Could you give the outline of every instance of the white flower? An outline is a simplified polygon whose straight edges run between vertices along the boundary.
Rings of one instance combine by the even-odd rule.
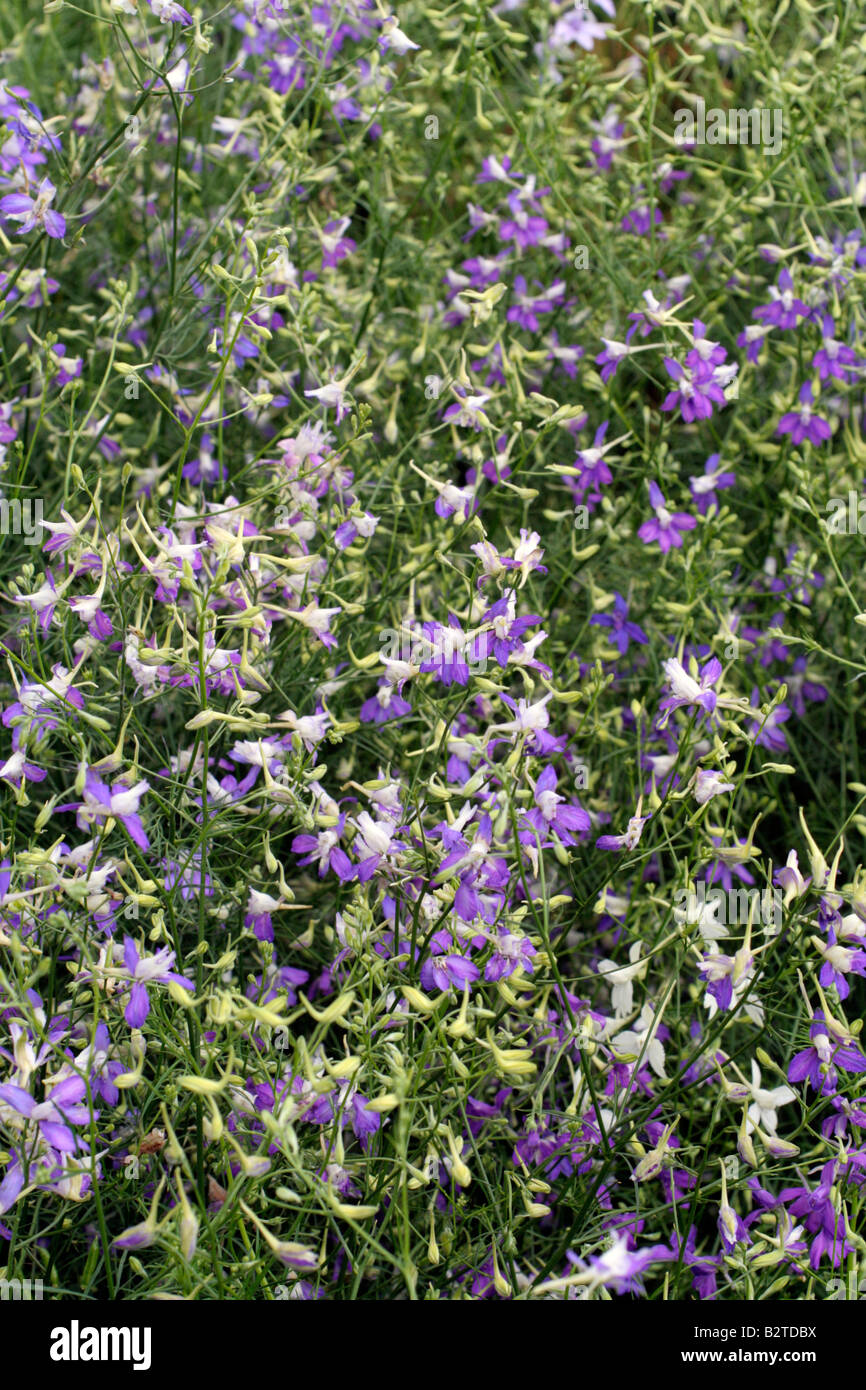
[[[281,907],[281,901],[264,892],[250,888],[247,906],[247,912],[256,915],[268,914],[277,910]]]
[[[142,779],[134,787],[113,792],[110,797],[110,812],[112,816],[121,817],[137,814],[141,798],[148,789],[150,784]],[[85,790],[85,801],[90,800]]]
[[[290,709],[279,716],[279,722],[284,722],[299,736],[304,743],[308,751],[312,751],[313,746],[324,738],[331,721],[329,715],[324,711],[313,715],[299,716]]]
[[[232,750],[232,756],[238,761],[251,766],[264,767],[274,760],[284,757],[284,750],[279,744],[264,740],[259,742],[251,741],[240,741],[235,744]]]
[[[700,884],[698,894],[689,890],[687,906],[674,908],[674,919],[682,925],[686,924],[697,927],[705,945],[729,936],[726,924],[718,919],[719,908],[724,905],[724,896],[721,889],[711,890],[710,897],[706,897],[704,884]]]
[[[611,986],[611,999],[614,1015],[619,1018],[624,1017],[631,1012],[633,1005],[633,980],[642,978],[646,972],[646,961],[641,959],[642,945],[641,941],[634,941],[629,950],[629,966],[621,966],[610,960],[604,959],[599,962],[598,969],[605,977]]]
[[[546,707],[553,694],[549,693],[540,700],[532,704],[522,698],[518,699],[515,717],[511,720],[496,727],[498,732],[508,732],[517,734],[547,728],[549,723],[549,715]]]
[[[375,855],[385,855],[389,851],[394,831],[394,827],[386,821],[374,821],[367,811],[362,811],[355,819],[355,824],[361,836],[361,848],[367,852],[362,857],[369,857]]]
[[[27,756],[23,750],[19,749],[10,756],[0,767],[0,778],[7,780],[14,780],[20,778],[23,774],[24,764]]]
[[[784,902],[787,907],[793,898],[801,896],[807,891],[808,883],[799,871],[798,856],[796,850],[791,850],[788,855],[785,866],[776,874],[776,881],[784,890]]]
[[[12,601],[18,603],[29,604],[37,614],[57,603],[59,596],[58,591],[46,579],[39,589],[28,595],[14,596]]]
[[[482,424],[489,424],[489,420],[484,411],[484,406],[490,398],[490,393],[481,393],[473,395],[468,395],[459,399],[459,410],[450,419],[453,424],[468,427],[474,427],[479,420]]]
[[[137,981],[144,982],[162,978],[174,963],[175,952],[167,948],[161,948],[153,956],[140,956],[131,977]]]
[[[777,1108],[796,1099],[796,1094],[788,1085],[782,1085],[770,1090],[761,1087],[761,1073],[756,1061],[752,1059],[751,1065],[752,1081],[749,1090],[753,1101],[748,1110],[747,1133],[751,1133],[758,1125],[769,1134],[775,1134],[777,1127]]]
[[[534,531],[530,532],[521,528],[520,541],[515,548],[514,558],[520,565],[527,561],[533,561],[541,558],[544,550],[539,546],[540,538],[538,533]]]
[[[339,607],[329,608],[320,608],[315,601],[306,606],[302,611],[291,611],[291,616],[316,633],[321,634],[328,631],[331,619],[342,611]]]
[[[648,1038],[653,1027],[654,1017],[651,1006],[645,1005],[637,1022],[636,1028],[619,1033],[610,1043],[615,1053],[621,1055],[627,1062],[635,1062],[641,1056],[641,1066],[648,1064],[660,1079],[666,1081],[664,1045],[656,1035],[647,1043]]]
[[[703,692],[700,685],[685,670],[681,663],[675,659],[671,658],[664,661],[663,668],[675,698],[685,700],[691,703],[695,702]]]
[[[557,807],[565,798],[552,789],[549,789],[535,794],[536,803],[545,821],[550,822],[555,818]]]
[[[384,50],[393,49],[397,55],[402,56],[412,50],[418,50],[420,46],[409,39],[398,26],[397,17],[392,15],[383,21],[381,32],[381,43]]]
[[[722,774],[714,770],[701,770],[696,773],[694,792],[695,798],[699,805],[704,805],[712,798],[721,794],[735,789],[735,784],[722,781]]]

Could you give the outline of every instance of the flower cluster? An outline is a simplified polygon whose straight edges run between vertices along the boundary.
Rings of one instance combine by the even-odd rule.
[[[37,60],[0,54],[0,306],[6,337],[0,420],[3,628],[0,702],[0,1264],[110,1297],[247,1298],[279,1275],[295,1298],[813,1298],[862,1246],[856,1223],[866,1171],[866,874],[860,773],[863,441],[863,137],[833,107],[834,82],[862,77],[864,48],[815,6],[787,17],[784,85],[752,34],[692,15],[664,93],[654,83],[646,7],[523,0],[389,13],[369,0],[236,0],[210,19],[171,0],[110,0],[69,39],[63,6],[39,7]],[[648,137],[673,118],[689,72],[733,101],[757,84],[767,107],[797,89],[839,137],[771,164],[760,146],[718,152]]]

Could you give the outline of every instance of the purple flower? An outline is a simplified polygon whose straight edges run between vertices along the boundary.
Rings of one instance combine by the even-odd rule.
[[[548,61],[552,68],[556,61],[561,61],[560,55],[568,54],[570,45],[575,43],[587,53],[592,52],[596,39],[603,40],[607,37],[610,27],[599,22],[589,13],[588,4],[574,4],[571,9],[564,9],[553,26],[546,40],[550,55]],[[607,0],[599,0],[598,6],[613,17],[614,12],[612,4]]]
[[[367,539],[373,535],[379,523],[379,519],[369,512],[365,512],[360,515],[351,517],[341,524],[335,532],[334,537],[338,549],[343,550],[353,544],[355,540],[359,538]]]
[[[0,1215],[10,1209],[17,1199],[25,1185],[24,1170],[16,1158],[7,1168],[0,1185]],[[11,1238],[11,1232],[3,1237],[7,1240]],[[6,1232],[6,1227],[0,1226],[0,1231]]]
[[[424,659],[420,665],[420,673],[433,673],[444,686],[455,684],[466,686],[469,681],[469,666],[467,660],[467,648],[468,640],[456,616],[450,613],[447,627],[433,621],[422,625]],[[470,653],[470,660],[477,660],[483,653]]]
[[[485,157],[482,162],[481,173],[476,176],[476,183],[516,181],[525,178],[523,174],[511,168],[512,161],[510,156],[506,155],[500,160],[495,156]]]
[[[720,505],[717,491],[734,486],[736,482],[736,473],[724,471],[719,465],[720,455],[716,452],[707,459],[703,475],[693,476],[689,479],[690,490],[698,511],[702,515],[706,515],[714,505],[717,509]]]
[[[96,1028],[92,1044],[88,1044],[78,1055],[76,1062],[79,1070],[90,1069],[90,1087],[94,1096],[98,1096],[108,1105],[112,1107],[118,1105],[120,1100],[120,1091],[115,1084],[116,1077],[125,1072],[126,1068],[120,1060],[110,1060],[111,1041],[107,1026],[100,1021]]]
[[[802,656],[795,659],[790,672],[784,677],[788,694],[793,710],[799,719],[806,716],[806,700],[814,702],[825,702],[830,694],[825,686],[809,679],[807,673],[808,657]]]
[[[341,815],[337,825],[315,833],[306,833],[296,836],[292,841],[291,848],[293,853],[301,854],[306,856],[299,860],[299,867],[305,867],[313,863],[318,864],[318,877],[323,878],[329,870],[333,871],[342,882],[349,881],[354,875],[355,870],[340,843],[345,823],[345,815]]]
[[[211,486],[218,482],[225,481],[228,475],[227,467],[219,461],[213,453],[213,440],[210,434],[204,433],[201,439],[198,456],[183,466],[182,476],[196,486]]]
[[[190,857],[185,858],[183,864],[171,859],[164,859],[161,864],[165,872],[164,883],[166,891],[173,894],[176,889],[182,901],[190,902],[202,896],[213,896],[213,885],[211,875],[205,872],[203,881],[200,850]]]
[[[47,570],[45,579],[38,589],[29,594],[15,596],[11,601],[28,606],[36,617],[40,627],[44,634],[51,627],[57,605],[60,599],[60,595],[57,591],[51,571]]]
[[[490,397],[489,393],[470,394],[464,387],[457,385],[453,389],[458,399],[443,412],[443,420],[450,422],[454,425],[479,432],[490,424],[484,408]],[[449,510],[440,510],[440,503],[446,501],[440,494],[440,500],[435,506],[436,513],[446,518],[455,509],[448,501],[444,502]]]
[[[510,214],[501,221],[498,228],[499,239],[503,241],[514,241],[520,250],[524,250],[539,243],[548,231],[548,223],[544,217],[532,214],[523,205],[525,200],[533,210],[540,211],[540,205],[536,199],[548,190],[539,190],[537,196],[531,191],[534,180],[529,179],[524,189],[514,189],[509,192],[506,201]]]
[[[9,219],[21,223],[21,232],[28,232],[37,226],[41,227],[48,237],[59,239],[65,235],[66,221],[62,214],[51,209],[50,205],[54,198],[57,189],[46,176],[40,183],[35,197],[22,193],[11,193],[0,199],[0,214]]]
[[[723,407],[726,402],[724,388],[737,372],[735,367],[714,366],[701,361],[684,365],[666,356],[663,361],[668,374],[677,384],[675,389],[669,392],[661,406],[663,412],[674,410],[679,406],[684,420],[688,423],[712,417],[714,404]]]
[[[670,1261],[676,1258],[670,1248],[660,1243],[640,1250],[629,1249],[629,1235],[621,1235],[610,1249],[586,1262],[570,1250],[566,1252],[569,1263],[592,1277],[587,1281],[590,1287],[601,1285],[612,1288],[618,1294],[638,1294],[642,1292],[641,1275],[650,1264]]]
[[[819,1095],[830,1096],[836,1091],[839,1070],[854,1073],[866,1072],[866,1058],[848,1037],[831,1036],[831,1031],[822,1010],[815,1010],[810,1028],[810,1045],[794,1056],[789,1067],[787,1079],[792,1085],[806,1080]]]
[[[514,322],[529,332],[539,332],[541,325],[538,315],[551,312],[556,306],[565,303],[565,286],[563,281],[556,282],[548,291],[538,282],[539,294],[533,295],[527,292],[527,284],[525,277],[518,275],[514,277],[513,292],[513,302],[507,311],[506,318],[508,322]]]
[[[293,967],[276,967],[269,965],[263,975],[256,975],[251,979],[246,991],[246,997],[253,1000],[260,1005],[265,1005],[277,998],[279,994],[286,994],[288,1006],[294,1006],[297,1001],[297,988],[309,980],[309,972]]]
[[[396,826],[392,820],[385,818],[374,820],[367,811],[361,811],[355,818],[354,824],[358,833],[352,847],[361,857],[356,869],[358,879],[362,882],[367,882],[378,869],[383,860],[388,861],[391,856],[401,851],[405,848],[402,842],[396,839]]]
[[[378,1112],[370,1110],[366,1098],[356,1093],[352,1098],[349,1110],[349,1122],[356,1136],[361,1139],[362,1145],[381,1127],[382,1117]]]
[[[761,322],[786,330],[796,328],[798,318],[808,318],[811,311],[805,303],[794,295],[792,277],[787,269],[783,267],[778,278],[778,287],[771,287],[769,292],[771,303],[756,309],[754,317]]]
[[[844,383],[856,380],[856,369],[861,365],[856,353],[849,347],[837,341],[834,336],[835,330],[834,320],[828,315],[824,315],[822,327],[822,347],[815,353],[812,366],[817,370],[821,381],[836,378]]]
[[[629,605],[619,592],[614,593],[614,608],[612,613],[595,614],[590,620],[590,625],[596,625],[611,629],[610,639],[611,645],[615,646],[621,655],[625,655],[632,640],[646,646],[649,640],[642,629],[635,623],[628,620]]]
[[[784,752],[788,747],[786,735],[777,727],[790,719],[791,711],[784,703],[776,706],[765,719],[751,723],[747,733],[757,744],[774,752]],[[761,700],[757,689],[753,689],[751,697],[752,706],[757,706]]]
[[[269,88],[279,95],[286,95],[294,89],[303,89],[305,85],[306,70],[303,62],[297,60],[299,45],[294,39],[286,38],[280,42],[274,55],[265,62],[263,66]],[[235,138],[229,142],[237,152],[248,154],[251,159],[259,159],[258,147],[242,135],[238,138],[235,132]],[[338,120],[346,114],[350,120],[356,118],[351,114],[352,106],[351,102],[347,113],[345,102],[337,102],[333,108],[333,113]]]
[[[759,325],[749,324],[737,338],[737,346],[746,349],[747,360],[753,364],[757,364],[765,339],[770,332],[770,328]]]
[[[704,956],[698,965],[698,971],[704,978],[707,984],[707,995],[714,1000],[718,1008],[723,1011],[730,1008],[733,998],[733,976],[738,967],[738,959],[718,952]]]
[[[18,700],[6,707],[2,715],[2,723],[5,728],[14,727],[13,748],[17,749],[20,745],[22,734],[31,731],[37,740],[58,727],[59,717],[51,713],[51,707],[62,709],[69,716],[71,706],[79,710],[84,708],[84,700],[81,694],[73,685],[73,673],[59,663],[52,666],[52,677],[47,681],[30,681],[25,678],[21,683]]]
[[[534,658],[533,652],[546,638],[546,632],[538,633],[527,642],[522,640],[527,629],[541,621],[538,615],[532,614],[516,617],[516,591],[507,588],[501,599],[494,602],[484,613],[482,621],[492,629],[475,636],[470,645],[468,651],[470,661],[476,666],[491,654],[503,669],[510,664],[540,670],[550,678],[551,670]],[[546,569],[537,562],[543,553],[537,546],[538,534],[522,531],[520,545],[516,547],[515,558],[503,557],[498,561],[504,569],[525,568],[547,573]]]
[[[368,698],[360,707],[359,717],[362,722],[381,724],[403,717],[412,712],[412,707],[398,692],[397,686],[387,676],[380,679],[378,689],[375,695]]]
[[[695,775],[694,796],[699,805],[705,805],[716,796],[735,789],[735,784],[725,782],[721,771],[717,769],[699,769]]]
[[[140,800],[151,784],[143,780],[131,787],[122,781],[116,781],[110,789],[91,768],[86,773],[82,802],[78,807],[77,822],[80,828],[111,818],[119,821],[125,828],[136,845],[144,851],[151,847],[138,813]]]
[[[56,384],[62,386],[82,376],[83,369],[83,358],[67,356],[64,344],[57,343],[50,350],[57,360]]]
[[[652,816],[640,816],[640,803],[639,803],[636,816],[630,818],[625,832],[621,835],[603,835],[596,840],[596,848],[608,851],[631,850],[637,846],[642,836],[643,827]]]
[[[604,345],[604,350],[593,359],[597,365],[601,367],[601,379],[605,384],[614,376],[620,364],[629,354],[630,350],[627,344],[619,341],[602,338],[601,340]]]
[[[823,1255],[828,1254],[832,1267],[839,1267],[845,1257],[853,1252],[854,1247],[849,1244],[845,1237],[845,1217],[836,1211],[833,1190],[836,1173],[836,1162],[831,1160],[822,1167],[819,1184],[813,1190],[807,1186],[784,1188],[779,1195],[779,1200],[787,1205],[790,1215],[800,1220],[807,1231],[814,1236],[810,1252],[810,1263],[813,1269],[817,1269]]]
[[[511,976],[518,968],[532,975],[534,969],[533,957],[538,953],[528,938],[501,931],[493,954],[487,963],[484,974],[487,981],[496,981]]]
[[[437,878],[446,878],[459,873],[459,881],[454,900],[454,907],[461,920],[468,923],[475,921],[480,916],[493,920],[475,885],[480,883],[482,888],[496,894],[508,881],[508,868],[505,860],[492,852],[493,831],[490,815],[484,814],[474,827],[474,835],[471,842],[449,826],[444,828],[442,835],[443,842],[449,852],[440,865]]]
[[[777,426],[776,433],[780,435],[790,434],[793,445],[799,445],[807,438],[813,445],[818,446],[830,439],[832,432],[828,423],[820,416],[813,414],[813,388],[811,382],[805,382],[799,392],[800,408],[784,413]]]
[[[164,23],[179,23],[185,25],[191,25],[193,21],[189,12],[175,0],[149,0],[150,7],[157,18]]]
[[[696,518],[686,513],[671,513],[667,508],[664,496],[655,481],[649,481],[649,499],[655,513],[654,517],[642,524],[637,532],[638,536],[644,544],[658,543],[663,553],[667,553],[671,548],[680,548],[684,541],[681,533],[695,528],[697,524]]]
[[[811,882],[811,877],[803,878],[799,870],[798,857],[796,850],[791,850],[783,867],[775,871],[773,875],[773,883],[784,890],[786,905],[792,898],[802,896],[807,890]]]
[[[685,358],[686,365],[695,370],[701,367],[720,367],[726,362],[727,352],[723,345],[707,336],[707,326],[700,319],[694,319],[692,326],[692,346]]]
[[[708,885],[719,881],[726,891],[730,891],[733,885],[734,877],[752,886],[755,881],[754,877],[743,862],[738,862],[734,858],[730,864],[722,857],[714,861],[705,873],[705,880]],[[744,850],[743,859],[749,859],[749,847],[746,841],[739,837],[735,837],[736,846]],[[722,840],[715,836],[711,836],[711,841],[714,847],[721,848]]]
[[[38,1102],[22,1087],[9,1083],[0,1086],[0,1103],[5,1103],[24,1117],[38,1123],[42,1138],[49,1147],[63,1153],[76,1152],[80,1143],[69,1126],[86,1124],[91,1115],[88,1106],[79,1104],[86,1096],[86,1084],[79,1076],[70,1076],[50,1088],[44,1101]]]
[[[272,914],[281,906],[280,900],[262,891],[249,888],[248,893],[247,909],[244,919],[244,926],[247,930],[251,930],[258,940],[274,942],[274,934]]]
[[[711,658],[700,668],[697,679],[690,675],[678,660],[671,658],[663,662],[663,668],[672,693],[660,702],[660,710],[665,713],[659,727],[666,725],[671,712],[677,708],[695,706],[702,708],[706,714],[712,714],[716,707],[718,697],[713,687],[720,678],[722,671],[721,662],[716,658]]]
[[[698,1256],[695,1251],[696,1237],[696,1228],[692,1225],[684,1244],[677,1232],[672,1233],[671,1246],[675,1258],[694,1271],[693,1286],[700,1299],[714,1299],[717,1291],[716,1279],[718,1269],[722,1262],[719,1256]]]
[[[598,500],[600,496],[598,489],[612,483],[612,475],[604,456],[617,440],[605,446],[603,442],[608,428],[608,422],[604,421],[596,430],[592,446],[578,450],[573,468],[579,472],[575,482],[577,500],[582,501],[585,493],[591,489],[593,493],[593,500]],[[571,477],[571,469],[567,475]]]
[[[350,224],[351,220],[348,216],[327,222],[321,234],[322,248],[322,268],[334,268],[356,249],[356,242],[350,238],[344,235]]]
[[[131,981],[130,997],[125,1010],[125,1019],[130,1028],[140,1028],[149,1014],[150,1004],[147,987],[147,983],[174,983],[191,992],[195,989],[193,982],[169,968],[175,961],[175,952],[164,947],[151,956],[141,956],[132,938],[127,936],[124,940],[123,955],[125,970]]]
[[[830,929],[826,945],[819,937],[812,936],[811,941],[823,958],[819,977],[820,983],[824,988],[835,987],[840,1000],[846,999],[851,991],[846,976],[853,972],[861,976],[866,976],[866,952],[859,945],[850,947],[838,943],[836,933]]]
[[[832,1111],[822,1121],[821,1130],[824,1137],[831,1140],[846,1140],[849,1124],[866,1129],[866,1097],[861,1097],[849,1102],[845,1097],[834,1096],[831,1101]]]
[[[564,797],[556,792],[557,778],[553,767],[548,765],[537,778],[533,793],[534,807],[523,815],[523,822],[538,831],[543,843],[549,832],[554,830],[563,844],[570,846],[576,843],[572,831],[583,834],[590,829],[591,823],[588,813],[581,807],[567,804]],[[535,835],[531,832],[523,832],[519,837],[524,843],[536,844]]]
[[[656,207],[651,210],[649,204],[641,203],[631,210],[621,219],[621,229],[632,234],[642,236],[648,234],[652,225],[658,226],[662,224],[663,219],[661,211]]]
[[[41,782],[47,775],[46,770],[27,760],[24,752],[20,748],[0,765],[0,778],[19,790],[25,781]]]
[[[457,952],[451,937],[446,930],[434,933],[430,943],[430,954],[423,962],[420,974],[421,985],[424,989],[449,990],[454,985],[461,989],[468,983],[470,984],[478,980],[480,973],[478,967],[467,957]]]
[[[604,172],[610,168],[615,154],[628,143],[625,138],[625,125],[620,121],[618,108],[612,104],[607,107],[601,121],[590,121],[591,128],[598,132],[591,142],[591,149],[595,159],[597,170]]]
[[[70,610],[85,623],[89,634],[98,641],[105,641],[113,635],[114,628],[108,615],[99,607],[100,595],[98,594],[73,597],[69,602]]]

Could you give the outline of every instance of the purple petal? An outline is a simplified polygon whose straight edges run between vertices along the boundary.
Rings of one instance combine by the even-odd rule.
[[[136,1028],[141,1027],[149,1013],[150,1007],[148,993],[145,985],[137,982],[132,988],[124,1016],[128,1026]]]
[[[0,1213],[7,1211],[13,1205],[24,1186],[24,1172],[17,1160],[11,1164],[7,1170],[0,1185]]]
[[[11,1083],[0,1085],[0,1101],[8,1104],[19,1113],[28,1118],[36,1106],[36,1102],[29,1092],[18,1086]]]

